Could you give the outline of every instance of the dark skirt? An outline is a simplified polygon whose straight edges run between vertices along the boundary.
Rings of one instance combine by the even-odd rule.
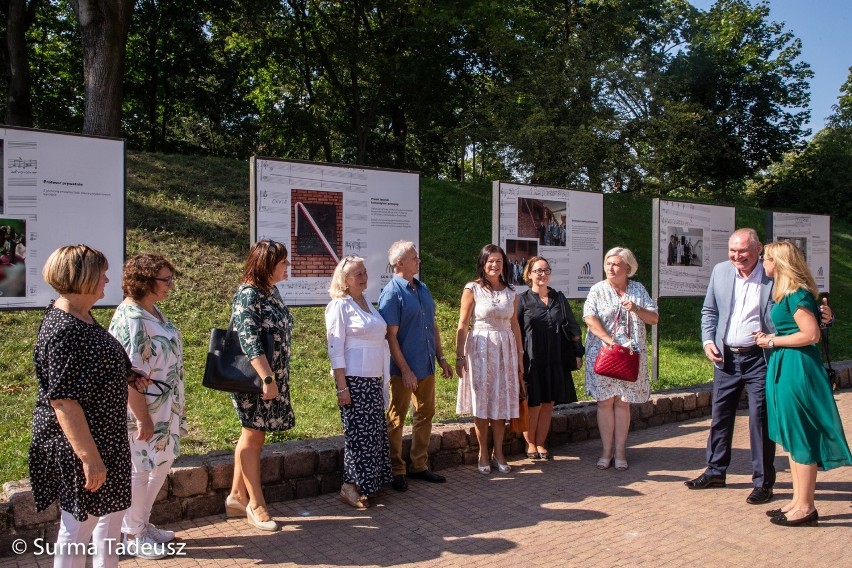
[[[351,403],[340,408],[344,434],[344,482],[357,485],[365,496],[376,493],[381,486],[391,483],[393,479],[382,388],[383,382],[381,377],[365,377],[345,376],[350,395]]]

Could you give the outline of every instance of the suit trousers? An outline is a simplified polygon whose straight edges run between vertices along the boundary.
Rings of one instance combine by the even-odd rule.
[[[774,465],[775,443],[768,438],[767,412],[765,395],[766,365],[762,350],[758,349],[746,354],[735,354],[725,347],[723,368],[714,367],[712,417],[707,448],[707,474],[724,478],[731,461],[734,426],[739,401],[744,387],[748,394],[750,446],[754,486],[771,488],[775,484],[776,472]]]
[[[413,405],[412,422],[412,436],[409,472],[416,473],[428,469],[428,448],[431,434],[432,422],[435,411],[435,376],[430,375],[418,381],[417,390],[411,391],[404,387],[401,376],[393,375],[390,382],[390,397],[387,421],[390,452],[393,476],[403,475],[407,472],[402,450],[402,441],[404,424],[410,405]]]

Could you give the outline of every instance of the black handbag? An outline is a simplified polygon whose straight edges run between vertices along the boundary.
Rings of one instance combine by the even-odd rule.
[[[263,388],[263,382],[241,348],[238,332],[233,329],[233,319],[231,319],[227,330],[216,328],[211,328],[210,339],[202,385],[210,389],[233,393],[256,394],[262,394]],[[266,356],[271,368],[274,348],[274,337],[267,333],[261,333],[260,340]]]
[[[579,331],[579,327],[571,311],[566,309],[567,300],[561,291],[557,291],[557,296],[563,316],[563,323],[560,327],[561,340],[562,344],[562,356],[563,368],[568,371],[574,371],[580,368],[577,364],[577,358],[582,358],[585,353],[585,349],[581,341],[573,339],[573,335],[570,329],[572,325]]]

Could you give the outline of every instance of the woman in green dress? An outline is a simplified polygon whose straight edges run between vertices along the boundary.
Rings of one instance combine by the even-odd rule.
[[[766,244],[763,261],[765,274],[775,280],[773,295],[775,304],[770,315],[776,329],[776,334],[756,333],[757,345],[771,350],[768,364],[766,394],[769,437],[788,451],[793,487],[793,498],[783,507],[766,512],[773,524],[784,526],[816,526],[819,516],[814,503],[817,468],[829,469],[852,464],[852,458],[826,372],[815,344],[820,338],[816,284],[800,252],[789,241]]]

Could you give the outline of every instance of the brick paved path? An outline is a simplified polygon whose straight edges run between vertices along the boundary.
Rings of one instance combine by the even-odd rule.
[[[770,505],[750,506],[744,500],[751,489],[746,414],[739,414],[733,457],[727,488],[690,492],[681,482],[701,472],[709,419],[667,425],[629,434],[629,472],[595,470],[600,443],[596,440],[556,448],[556,460],[546,463],[515,459],[512,474],[483,476],[470,466],[444,470],[449,482],[442,486],[413,481],[405,495],[386,489],[372,508],[362,512],[347,507],[333,495],[273,504],[270,511],[285,524],[281,532],[270,534],[255,530],[243,520],[227,520],[221,515],[172,525],[186,543],[185,555],[155,562],[123,560],[120,567],[292,565],[319,566],[439,566],[490,567],[539,566],[760,567],[769,565],[836,568],[852,566],[852,467],[818,473],[817,502],[821,517],[819,528],[782,528],[771,525],[763,511],[779,506],[792,493],[787,458],[779,454],[776,498]],[[852,391],[836,396],[849,434],[852,438]],[[0,567],[50,565],[50,559],[25,556],[0,561]]]

